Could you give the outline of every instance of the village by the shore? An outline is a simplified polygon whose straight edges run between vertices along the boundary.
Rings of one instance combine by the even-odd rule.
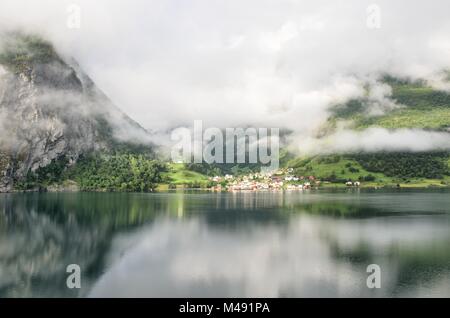
[[[293,169],[286,169],[273,172],[257,173],[252,173],[247,175],[235,176],[228,174],[224,176],[218,176],[210,177],[209,180],[215,184],[210,190],[217,191],[279,191],[283,190],[292,191],[300,191],[318,188],[326,182],[324,182],[312,175],[306,176],[298,176],[293,173]],[[361,181],[347,181],[344,186],[351,187],[361,187]]]

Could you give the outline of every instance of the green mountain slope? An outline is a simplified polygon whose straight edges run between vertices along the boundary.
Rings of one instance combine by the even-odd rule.
[[[294,168],[294,174],[308,176],[312,175],[323,181],[331,186],[343,186],[348,181],[360,181],[363,187],[401,186],[406,187],[427,187],[432,186],[437,187],[450,186],[450,157],[448,153],[377,153],[373,154],[355,154],[324,156],[317,156],[306,158],[297,158],[288,162],[287,167]]]
[[[331,182],[341,184],[346,180],[361,180],[371,186],[375,185],[379,186],[397,184],[412,186],[450,186],[450,151],[423,153],[393,152],[366,154],[361,153],[330,156],[318,156],[291,160],[286,166],[296,169],[296,173],[310,174]],[[367,99],[352,100],[342,105],[334,106],[326,129],[329,134],[338,126],[339,122],[345,122],[348,127],[357,130],[362,130],[372,127],[379,127],[389,129],[411,128],[445,132],[450,132],[450,93],[436,90],[427,85],[425,81],[413,81],[398,79],[386,75],[382,80],[383,83],[389,85],[392,89],[391,101],[399,106],[378,115],[369,115],[369,103]]]
[[[329,120],[333,124],[340,120],[352,120],[354,129],[364,129],[373,126],[391,129],[402,128],[418,128],[440,130],[448,130],[450,127],[450,94],[446,92],[438,91],[426,85],[426,83],[421,81],[413,82],[406,80],[401,80],[385,76],[383,82],[389,85],[392,89],[392,93],[391,100],[395,102],[399,107],[387,113],[377,116],[368,116],[366,110],[365,100],[352,100],[343,105],[338,105],[333,108],[333,115]]]

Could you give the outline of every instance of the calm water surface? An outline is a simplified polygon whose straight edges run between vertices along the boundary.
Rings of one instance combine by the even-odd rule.
[[[423,296],[450,297],[450,194],[449,190],[379,191],[348,190],[339,192],[321,191],[282,193],[185,193],[134,194],[82,193],[0,194],[0,297],[282,297],[374,297]],[[66,287],[67,264],[79,264],[82,270],[82,289],[71,290]],[[381,289],[368,289],[366,285],[368,264],[378,264],[381,268]]]

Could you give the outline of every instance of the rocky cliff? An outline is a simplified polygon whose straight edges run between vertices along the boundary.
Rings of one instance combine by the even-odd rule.
[[[63,156],[69,159],[69,164],[75,162],[81,154],[97,150],[108,151],[118,143],[124,142],[124,134],[131,133],[146,136],[146,131],[120,111],[95,85],[73,60],[68,61],[60,57],[51,44],[38,37],[15,33],[1,36],[0,53],[0,192],[11,191],[15,182],[24,178],[30,172],[47,165],[53,160]]]

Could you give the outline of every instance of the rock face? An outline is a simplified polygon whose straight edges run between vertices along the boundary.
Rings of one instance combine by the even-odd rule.
[[[119,110],[97,89],[95,85],[74,61],[67,62],[60,58],[51,45],[39,38],[17,34],[8,34],[0,45],[0,192],[11,191],[16,181],[25,177],[29,171],[34,171],[49,164],[54,159],[64,156],[73,164],[81,154],[97,150],[108,151],[118,139],[121,131],[134,131],[145,136],[146,131]]]

